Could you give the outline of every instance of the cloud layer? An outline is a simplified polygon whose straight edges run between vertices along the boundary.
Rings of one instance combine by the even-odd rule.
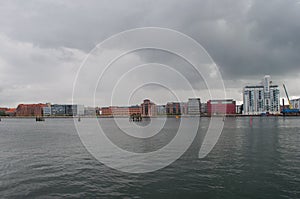
[[[272,0],[268,1],[258,0],[199,0],[176,1],[172,0],[156,1],[145,1],[135,0],[115,1],[104,0],[100,1],[0,1],[0,106],[14,106],[18,103],[25,102],[70,102],[72,95],[72,87],[76,72],[84,58],[98,43],[116,33],[133,28],[151,26],[170,28],[187,34],[203,45],[220,68],[229,96],[238,100],[242,100],[241,89],[246,83],[257,83],[266,74],[270,74],[276,83],[286,82],[291,96],[299,96],[300,58],[300,0]],[[169,56],[155,52],[136,53],[133,59],[140,59],[146,62],[154,58],[173,66],[176,61]],[[191,71],[185,71],[187,77],[193,82],[202,81],[197,79]]]

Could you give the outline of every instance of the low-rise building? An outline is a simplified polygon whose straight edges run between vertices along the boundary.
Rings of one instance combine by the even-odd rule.
[[[43,107],[45,107],[48,105],[40,103],[38,104],[19,104],[16,110],[16,116],[42,116],[43,114]]]
[[[8,108],[5,113],[6,113],[7,116],[16,116],[16,108]]]
[[[16,114],[16,108],[0,108],[0,116],[15,116]]]
[[[128,116],[129,114],[129,108],[127,107],[111,107],[112,111],[112,115],[115,116]]]
[[[243,105],[236,105],[236,114],[242,114],[243,109]]]
[[[295,99],[291,100],[290,101],[294,109],[300,109],[300,97],[299,99]]]
[[[188,101],[188,115],[191,115],[200,116],[201,112],[201,103],[200,98],[189,98]]]
[[[43,115],[46,116],[51,116],[51,105],[50,107],[48,106],[44,107],[43,108]]]
[[[208,112],[207,107],[207,103],[201,103],[201,114],[206,115]]]
[[[126,107],[128,106],[121,107],[117,106],[103,107],[100,109],[101,115],[102,116],[129,116],[133,114],[141,114],[141,107],[137,105],[133,106]]]
[[[180,106],[181,115],[188,115],[188,103],[186,102],[182,102],[181,101]]]
[[[7,108],[0,108],[0,116],[6,116],[6,111],[9,109]]]
[[[51,106],[51,115],[56,116],[66,116],[66,106],[62,104],[54,104],[52,105]]]
[[[111,107],[101,107],[100,110],[100,115],[103,116],[112,116],[112,112]]]
[[[87,116],[95,116],[97,112],[96,110],[98,110],[94,107],[84,107],[84,115]]]
[[[166,115],[166,105],[158,105],[156,106],[157,108],[157,115]]]
[[[166,111],[167,115],[181,115],[180,103],[178,102],[171,102],[167,103],[166,107]]]
[[[208,114],[209,115],[223,115],[232,114],[236,114],[236,102],[232,99],[220,99],[216,100],[210,100],[207,102]]]
[[[51,115],[54,116],[75,116],[84,115],[84,106],[82,105],[74,105],[58,104],[55,104],[51,105]]]
[[[129,109],[129,115],[136,114],[141,114],[142,110],[141,106],[137,105],[133,105],[135,106],[130,106]]]

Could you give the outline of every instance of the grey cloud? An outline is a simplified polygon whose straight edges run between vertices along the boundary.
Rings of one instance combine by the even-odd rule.
[[[1,12],[3,16],[1,22],[3,31],[15,39],[31,42],[42,47],[58,47],[62,46],[81,49],[87,52],[104,39],[114,34],[127,29],[145,26],[159,26],[171,28],[181,31],[191,36],[204,45],[209,52],[222,68],[224,75],[255,75],[257,67],[265,72],[272,70],[277,74],[290,71],[282,70],[282,66],[292,69],[299,66],[299,40],[300,27],[299,22],[300,4],[295,0],[284,1],[280,0],[265,1],[259,0],[228,0],[222,1],[214,0],[190,1],[123,1],[119,2],[115,1],[53,1],[49,2],[31,1],[14,3],[9,1],[6,6],[2,6]]]
[[[112,1],[107,0],[98,1],[0,1],[0,34],[10,40],[5,47],[2,42],[0,53],[0,77],[6,76],[7,82],[1,88],[13,85],[33,85],[43,80],[48,87],[55,85],[53,79],[60,80],[62,85],[66,82],[70,82],[85,54],[89,52],[95,45],[114,34],[132,28],[148,26],[156,26],[174,29],[187,34],[202,44],[219,66],[229,91],[236,98],[242,99],[239,94],[241,85],[250,82],[258,81],[265,74],[270,74],[277,82],[286,81],[290,89],[291,95],[299,95],[300,91],[295,85],[299,84],[300,64],[300,4],[298,0],[272,0],[268,1],[260,0],[199,0],[176,1],[172,0],[156,1],[142,1],[138,0]],[[139,54],[140,58],[146,61],[155,59],[175,67],[178,60],[172,58],[158,53]],[[191,70],[181,72],[195,84],[200,80]],[[4,97],[9,97],[15,95],[11,93]],[[10,43],[20,47],[12,47]],[[30,53],[26,53],[27,49],[31,49]],[[4,99],[2,90],[1,99]],[[35,80],[34,76],[40,76]],[[65,100],[68,95],[64,95]]]

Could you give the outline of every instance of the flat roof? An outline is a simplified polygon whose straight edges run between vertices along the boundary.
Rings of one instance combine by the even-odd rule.
[[[264,86],[262,85],[258,85],[254,86],[245,86],[245,88],[264,88]],[[270,88],[274,88],[279,87],[278,85],[270,85]]]
[[[211,100],[208,100],[212,102],[213,101],[235,101],[232,99],[215,99]]]

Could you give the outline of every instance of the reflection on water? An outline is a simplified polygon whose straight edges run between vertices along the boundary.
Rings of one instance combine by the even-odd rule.
[[[46,122],[37,123],[32,119],[2,119],[0,126],[0,197],[20,198],[47,197],[86,198],[90,197],[109,198],[244,198],[299,198],[300,190],[300,160],[299,155],[300,137],[300,118],[286,118],[266,117],[264,118],[253,118],[252,126],[248,118],[226,118],[223,132],[217,144],[211,153],[205,159],[198,159],[198,153],[209,122],[209,118],[201,118],[199,130],[196,138],[187,152],[178,160],[169,166],[156,172],[144,174],[127,174],[109,168],[95,160],[82,145],[74,126],[73,119],[47,119]],[[166,122],[163,132],[142,141],[125,134],[117,128],[112,119],[99,119],[101,124],[110,130],[108,136],[116,144],[124,149],[139,152],[153,151],[163,146],[171,140],[180,120],[170,119]],[[88,125],[91,120],[83,117],[79,125]]]

